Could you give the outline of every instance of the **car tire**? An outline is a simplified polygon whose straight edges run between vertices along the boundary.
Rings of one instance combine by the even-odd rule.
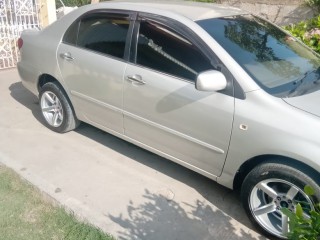
[[[266,163],[257,166],[247,175],[243,182],[241,190],[241,197],[242,203],[247,214],[250,219],[264,234],[286,240],[288,231],[288,218],[281,213],[281,208],[285,207],[294,212],[296,204],[301,201],[304,202],[306,209],[304,213],[309,216],[309,210],[314,209],[315,203],[319,203],[320,197],[320,188],[318,183],[312,178],[305,173],[293,167],[277,163]],[[307,196],[304,192],[304,188],[307,184],[314,189],[315,193],[313,196]]]
[[[45,121],[45,125],[50,129],[56,132],[60,133],[64,133],[75,129],[79,124],[79,122],[75,115],[71,104],[69,100],[64,92],[62,88],[60,88],[58,84],[51,82],[47,83],[41,88],[39,97],[40,101],[40,106],[43,117]]]

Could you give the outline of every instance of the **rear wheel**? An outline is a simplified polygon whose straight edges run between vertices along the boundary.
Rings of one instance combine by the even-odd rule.
[[[291,211],[295,212],[296,206],[299,202],[304,210],[304,215],[306,218],[310,218],[309,212],[314,209],[314,204],[320,200],[320,187],[314,180],[303,172],[292,167],[281,164],[271,163],[267,163],[258,166],[251,171],[244,180],[241,191],[242,202],[247,214],[252,222],[260,228],[266,234],[285,239],[290,230],[288,224],[288,217],[282,213],[281,208],[287,208]],[[306,195],[303,190],[306,185],[311,186],[315,191],[315,196],[310,196]]]
[[[62,133],[70,131],[74,129],[79,125],[79,121],[76,118],[70,103],[67,98],[65,94],[59,86],[52,82],[50,82],[45,84],[42,88],[40,92],[40,105],[43,117],[44,117],[45,123],[47,127],[56,132]]]

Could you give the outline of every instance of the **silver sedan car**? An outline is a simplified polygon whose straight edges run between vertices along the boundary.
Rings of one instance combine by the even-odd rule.
[[[285,239],[290,231],[287,216],[282,213],[282,207],[294,212],[298,203],[305,202],[304,215],[307,219],[320,198],[320,57],[300,42],[270,22],[238,9],[211,4],[169,2],[165,3],[140,3],[108,2],[79,8],[41,31],[31,30],[23,32],[18,42],[21,53],[21,60],[17,65],[24,86],[39,97],[41,111],[47,127],[54,131],[62,133],[75,129],[83,121],[191,169],[229,188],[240,188],[243,205],[249,217],[264,233]],[[308,196],[303,189],[307,184],[315,190],[314,196]]]

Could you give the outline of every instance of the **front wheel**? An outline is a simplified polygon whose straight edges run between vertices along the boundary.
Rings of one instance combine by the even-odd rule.
[[[300,203],[304,210],[304,217],[310,218],[309,212],[314,209],[314,204],[320,201],[320,187],[313,179],[303,172],[292,167],[286,165],[275,163],[267,163],[258,166],[251,171],[244,180],[241,191],[242,202],[246,212],[252,222],[265,233],[279,238],[286,239],[287,235],[290,230],[288,224],[289,218],[282,213],[281,209],[286,208],[295,213],[297,203]],[[308,196],[303,190],[306,185],[311,186],[315,191],[315,196]]]
[[[76,117],[72,108],[71,104],[67,98],[66,94],[64,92],[56,83],[50,82],[44,85],[41,89],[40,94],[40,105],[43,117],[44,117],[45,123],[47,127],[56,132],[63,133],[74,129],[80,124]]]

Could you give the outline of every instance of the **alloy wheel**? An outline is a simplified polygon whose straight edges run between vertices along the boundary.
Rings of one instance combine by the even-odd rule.
[[[62,124],[64,116],[63,115],[63,110],[62,105],[59,99],[54,93],[50,91],[47,91],[42,94],[41,98],[41,102],[40,102],[42,113],[45,119],[48,123],[49,124],[54,127],[58,127]]]
[[[287,216],[282,213],[281,209],[286,208],[295,213],[297,203],[300,203],[304,211],[304,218],[310,218],[309,212],[314,209],[312,201],[304,192],[304,191],[295,185],[287,181],[280,179],[268,179],[259,182],[252,190],[250,196],[250,208],[253,216],[262,228],[263,228],[268,232],[280,238],[285,238],[289,231],[289,220]]]

